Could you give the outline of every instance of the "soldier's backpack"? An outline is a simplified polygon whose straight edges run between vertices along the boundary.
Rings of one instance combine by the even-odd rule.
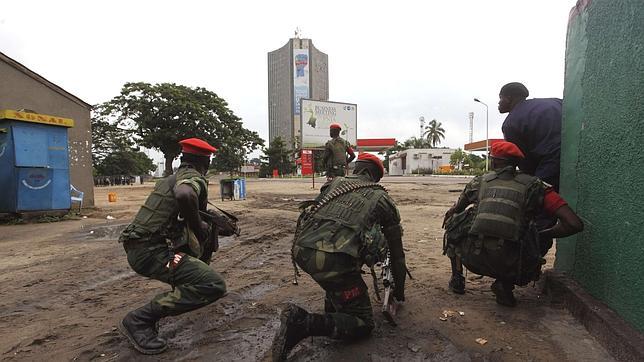
[[[462,213],[453,215],[446,225],[444,247],[455,246],[465,266],[474,273],[487,276],[514,280],[516,285],[524,285],[539,278],[541,266],[544,260],[541,256],[536,229],[533,221],[526,215],[529,188],[536,181],[536,177],[520,173],[510,179],[500,179],[496,173],[489,173],[482,178],[476,207],[468,209]],[[464,236],[466,228],[468,235]]]

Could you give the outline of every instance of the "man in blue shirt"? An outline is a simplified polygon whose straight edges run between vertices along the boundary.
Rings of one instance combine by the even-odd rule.
[[[555,191],[559,191],[562,108],[562,100],[558,98],[542,98],[526,99],[529,95],[529,90],[521,83],[513,82],[505,85],[500,89],[498,108],[500,113],[509,113],[501,127],[506,141],[511,142],[518,146],[526,157],[519,163],[519,168],[522,172],[536,176],[546,183],[552,186]],[[548,229],[556,223],[556,218],[543,213],[536,217],[536,225],[538,230]],[[545,255],[552,246],[553,242],[552,238],[540,237],[541,254]]]
[[[526,158],[518,165],[521,171],[538,177],[543,181],[553,186],[554,190],[559,192],[559,178],[560,156],[562,109],[562,100],[558,98],[537,98],[526,100],[530,92],[522,83],[515,82],[504,85],[500,90],[498,108],[500,113],[509,113],[501,127],[506,141],[516,144],[524,154]]]

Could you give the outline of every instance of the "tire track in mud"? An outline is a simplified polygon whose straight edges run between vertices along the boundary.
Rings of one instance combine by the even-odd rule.
[[[229,294],[213,304],[184,315],[163,319],[160,328],[161,336],[168,339],[171,348],[162,355],[144,356],[135,351],[114,327],[127,312],[149,301],[155,295],[170,288],[166,285],[134,274],[127,264],[124,251],[113,237],[95,230],[96,238],[86,239],[89,228],[82,234],[70,233],[38,243],[34,248],[46,246],[42,262],[27,261],[28,266],[16,272],[9,268],[0,273],[0,336],[0,360],[35,360],[44,357],[54,360],[148,361],[185,360],[267,360],[273,336],[279,324],[279,313],[285,301],[294,302],[313,312],[322,312],[324,292],[307,276],[303,275],[298,286],[291,285],[293,272],[290,256],[290,248],[298,213],[298,200],[314,197],[315,191],[308,192],[308,186],[289,181],[281,191],[276,185],[270,186],[274,192],[252,191],[248,201],[226,203],[226,209],[240,216],[242,231],[241,237],[220,238],[221,249],[214,255],[213,269],[225,277]],[[398,315],[399,327],[393,328],[386,323],[379,312],[379,305],[372,297],[376,326],[372,338],[354,343],[340,342],[321,337],[307,338],[291,354],[291,361],[328,360],[416,361],[421,360],[566,360],[558,342],[547,336],[552,331],[544,326],[542,321],[560,320],[561,313],[548,311],[534,291],[521,291],[521,307],[511,311],[496,307],[489,291],[489,280],[468,280],[466,296],[454,296],[446,290],[449,264],[441,254],[440,243],[442,214],[459,195],[446,193],[455,185],[430,185],[426,188],[410,183],[387,185],[398,202],[405,229],[404,241],[410,266],[416,280],[409,281],[406,293],[408,300]],[[465,310],[465,318],[442,321],[438,319],[442,309]],[[485,347],[475,344],[474,337],[488,337],[490,341]],[[364,280],[372,288],[369,275]],[[20,251],[12,244],[13,254]],[[134,211],[124,210],[130,217]]]

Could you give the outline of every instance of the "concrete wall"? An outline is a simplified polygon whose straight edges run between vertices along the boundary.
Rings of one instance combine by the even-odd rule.
[[[6,61],[0,56],[0,109],[29,109],[40,113],[75,119],[75,127],[68,129],[70,161],[70,171],[71,183],[79,190],[84,191],[84,205],[93,206],[94,202],[91,149],[91,135],[90,110],[87,105],[73,97],[69,97],[47,85],[35,77],[31,76],[12,65],[12,61]]]
[[[411,174],[417,173],[417,169],[431,169],[435,171],[441,166],[449,165],[450,155],[456,151],[453,149],[410,149],[399,152],[389,158],[389,175],[396,176]],[[405,157],[405,168],[403,168],[402,158]]]
[[[563,120],[562,131],[561,192],[585,222],[584,233],[558,241],[555,268],[568,273],[594,296],[607,304],[638,330],[644,332],[644,192],[644,154],[642,147],[644,136],[644,5],[644,1],[583,0],[571,12],[567,40]]]

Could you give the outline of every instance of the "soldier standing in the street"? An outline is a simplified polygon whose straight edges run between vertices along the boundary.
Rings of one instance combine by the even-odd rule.
[[[284,360],[292,348],[307,336],[327,336],[345,340],[368,336],[374,327],[373,312],[367,288],[361,274],[361,267],[364,263],[371,265],[384,259],[383,252],[388,246],[394,280],[394,298],[398,301],[404,301],[404,287],[407,269],[402,244],[402,232],[398,210],[386,191],[377,183],[384,174],[383,163],[375,156],[370,154],[360,154],[352,176],[338,177],[325,185],[316,199],[300,216],[292,250],[294,262],[312,277],[326,292],[324,314],[311,313],[291,303],[281,313],[281,326],[275,337],[272,351],[274,360]]]
[[[341,137],[340,136],[341,126],[337,123],[330,124],[330,134],[331,140],[326,142],[323,159],[326,172],[327,180],[331,181],[334,177],[346,175],[346,168],[349,163],[355,159],[355,155],[350,143]]]
[[[475,178],[468,184],[456,203],[445,215],[445,252],[451,258],[452,274],[448,287],[455,293],[464,294],[463,264],[474,273],[491,277],[497,279],[491,286],[498,304],[512,307],[517,304],[513,294],[514,285],[524,285],[539,278],[544,260],[541,256],[541,249],[538,241],[540,237],[555,238],[565,237],[580,232],[583,228],[583,223],[575,213],[550,185],[546,184],[536,177],[517,171],[517,166],[524,157],[523,153],[515,144],[503,141],[492,145],[490,157],[494,171]],[[542,211],[559,221],[553,227],[538,231],[535,220]]]
[[[173,289],[158,295],[147,304],[127,314],[119,325],[119,329],[139,352],[146,354],[155,354],[163,352],[167,347],[166,341],[158,337],[157,322],[164,317],[177,315],[203,307],[222,297],[227,292],[223,278],[200,259],[205,243],[210,241],[211,226],[202,220],[199,213],[206,210],[208,181],[204,176],[208,170],[211,154],[217,150],[205,141],[194,138],[181,141],[182,151],[181,165],[175,174],[159,181],[135,217],[134,221],[122,232],[119,241],[123,243],[129,263],[133,270],[140,274],[172,285]]]

